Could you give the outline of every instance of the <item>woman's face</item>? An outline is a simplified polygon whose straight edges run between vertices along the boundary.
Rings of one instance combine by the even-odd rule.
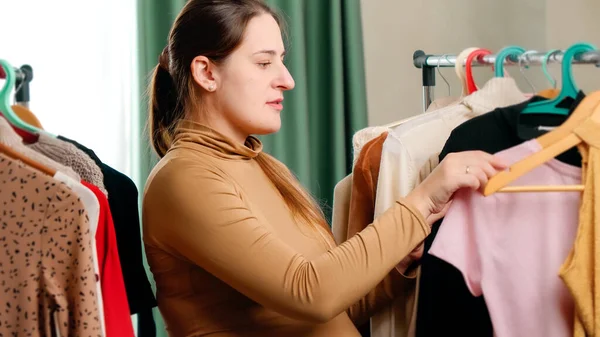
[[[206,77],[213,80],[201,85],[209,90],[203,99],[213,111],[209,111],[209,123],[219,131],[242,141],[250,134],[267,134],[279,131],[281,124],[280,114],[283,107],[283,92],[296,86],[292,77],[283,62],[285,51],[280,28],[274,18],[269,13],[252,18],[247,27],[243,40],[236,50],[219,66],[207,65]]]

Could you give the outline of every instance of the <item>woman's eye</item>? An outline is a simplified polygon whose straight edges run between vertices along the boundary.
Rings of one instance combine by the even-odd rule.
[[[262,63],[258,63],[258,64],[260,67],[265,68],[272,63],[270,62],[266,62]]]

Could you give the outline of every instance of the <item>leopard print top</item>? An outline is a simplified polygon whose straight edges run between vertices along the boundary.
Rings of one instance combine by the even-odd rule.
[[[60,336],[102,336],[97,303],[96,281],[92,256],[92,249],[87,212],[75,193],[66,185],[23,164],[0,154],[0,336],[53,336],[58,332]]]

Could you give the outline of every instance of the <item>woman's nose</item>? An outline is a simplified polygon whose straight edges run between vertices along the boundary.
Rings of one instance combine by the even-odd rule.
[[[278,87],[282,88],[284,90],[290,90],[294,88],[295,86],[295,82],[287,67],[283,66],[283,70],[278,81]]]

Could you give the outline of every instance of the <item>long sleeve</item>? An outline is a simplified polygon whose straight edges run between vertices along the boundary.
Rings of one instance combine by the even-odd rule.
[[[42,174],[22,163],[0,154],[0,202],[3,206],[0,215],[0,241],[4,247],[0,259],[3,309],[0,315],[0,336],[53,336],[57,330],[59,336],[98,337],[102,335],[98,307],[91,238],[88,213],[82,202],[70,188],[57,180]]]
[[[82,184],[88,188],[95,196],[98,200],[100,213],[97,231],[95,235],[96,249],[98,259],[101,290],[103,302],[103,319],[105,323],[107,337],[118,336],[126,337],[135,335],[131,319],[129,305],[127,301],[127,296],[123,279],[122,271],[117,248],[116,239],[113,221],[107,198],[98,187],[82,181]]]
[[[163,166],[160,176],[155,177],[146,193],[144,203],[144,219],[151,219],[149,228],[145,228],[145,238],[160,245],[162,249],[191,261],[257,303],[289,317],[314,322],[325,322],[345,311],[367,294],[407,255],[429,234],[429,228],[419,213],[401,200],[353,238],[319,256],[309,258],[299,253],[290,245],[281,240],[272,228],[277,224],[262,223],[251,208],[251,201],[244,198],[233,181],[217,168],[191,162],[189,167],[178,166],[177,174]]]
[[[380,310],[393,302],[393,301],[400,293],[404,291],[406,279],[397,269],[393,269],[379,284],[366,295],[348,309],[348,314],[351,320],[357,325],[363,324],[372,316]]]
[[[350,174],[337,183],[334,189],[334,193],[332,209],[332,219],[331,226],[334,239],[338,245],[347,240],[347,229],[349,221],[349,211],[352,187],[352,174]]]
[[[44,277],[45,294],[48,298],[48,307],[49,311],[56,305],[57,326],[61,336],[102,336],[101,330],[100,313],[98,307],[98,295],[96,289],[96,278],[94,269],[92,245],[91,240],[93,240],[90,230],[87,213],[83,205],[71,190],[66,188],[59,188],[45,214],[47,232],[42,236],[43,254],[42,261]]]
[[[575,132],[584,143],[578,146],[583,160],[583,183],[585,187],[579,211],[579,220],[577,234],[573,247],[560,269],[559,275],[568,288],[574,299],[576,308],[573,337],[591,336],[600,336],[600,293],[598,289],[600,285],[597,275],[600,268],[598,233],[600,229],[600,220],[597,216],[600,212],[599,189],[600,183],[599,179],[600,169],[600,139],[599,134],[600,124],[590,121],[577,128]]]
[[[383,143],[388,135],[388,131],[384,133],[365,144],[354,166],[353,171],[352,191],[349,211],[347,236],[351,237],[360,232],[372,222],[374,217],[375,197]],[[357,324],[364,322],[375,313],[389,304],[406,289],[406,276],[402,274],[406,269],[398,265],[368,294],[350,308],[348,312],[351,319]]]
[[[389,132],[384,133],[365,144],[353,168],[352,183],[352,189],[349,212],[347,237],[350,238],[362,230],[373,221],[374,217],[375,198],[383,144]]]
[[[72,144],[90,158],[101,170],[104,185],[108,194],[108,200],[113,219],[120,261],[123,268],[123,275],[131,314],[138,314],[138,323],[142,325],[141,321],[153,323],[152,308],[156,306],[156,301],[144,267],[142,242],[140,232],[140,222],[137,187],[129,177],[102,162],[94,151],[75,141],[58,135],[59,140]]]

